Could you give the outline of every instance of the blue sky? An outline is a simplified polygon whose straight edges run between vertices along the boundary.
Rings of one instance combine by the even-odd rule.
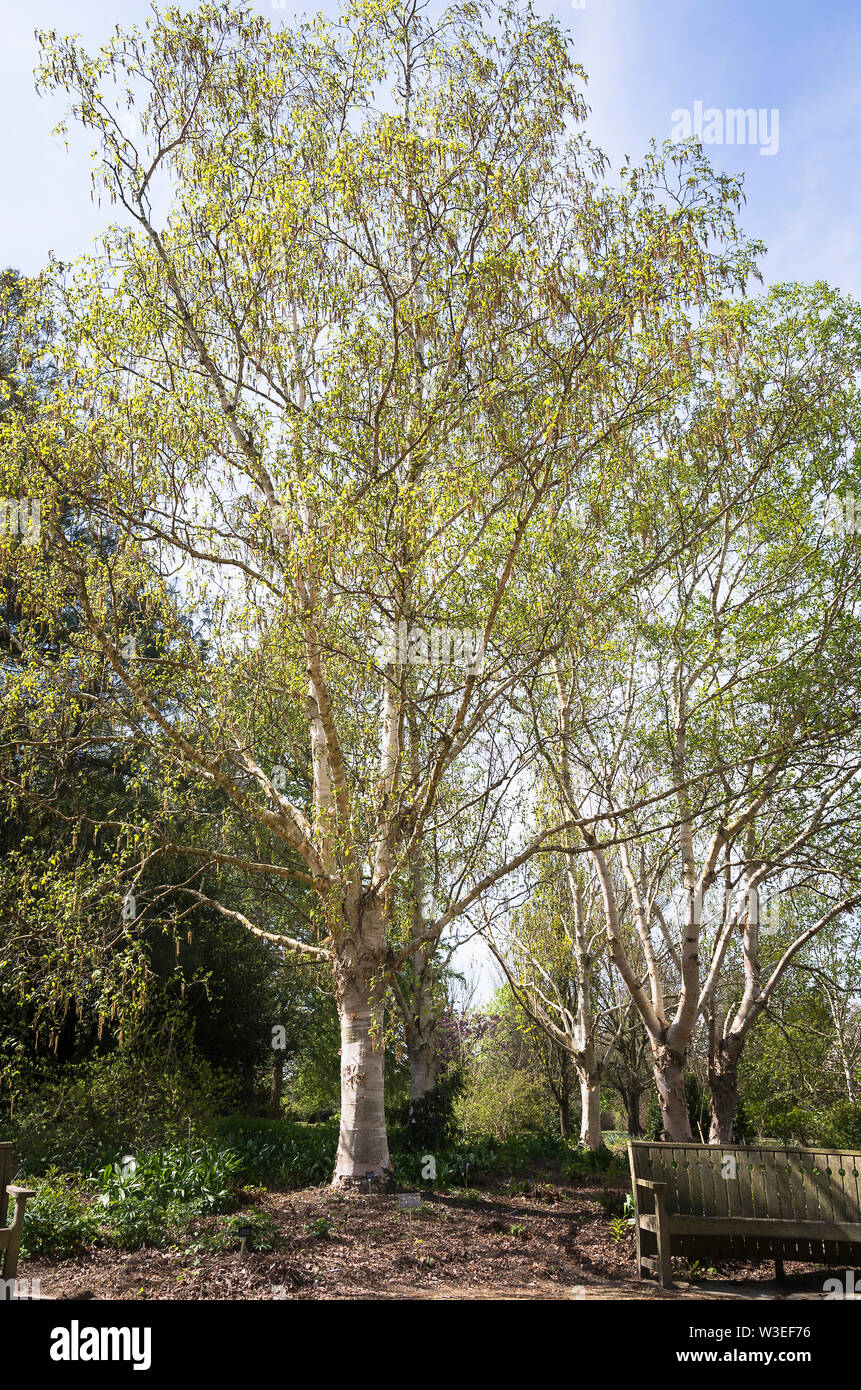
[[[707,151],[717,167],[746,174],[745,229],[769,246],[763,269],[767,281],[823,278],[861,298],[861,181],[858,176],[861,111],[861,7],[858,0],[714,0],[586,0],[584,9],[566,0],[535,0],[540,13],[555,13],[574,36],[575,55],[588,72],[592,136],[614,160],[642,154],[651,136],[669,137],[675,110],[749,108],[779,111],[779,148],[774,155],[761,154],[757,145],[710,145]],[[0,262],[33,273],[45,262],[49,249],[68,260],[88,249],[108,214],[89,201],[89,139],[73,131],[69,152],[51,133],[62,104],[38,98],[33,89],[36,26],[80,33],[94,48],[115,26],[142,23],[150,7],[142,0],[0,0],[0,114],[4,136],[0,157],[4,195],[0,209]],[[266,0],[253,0],[254,6],[280,25],[288,13]],[[328,0],[318,7],[334,14],[335,4]]]

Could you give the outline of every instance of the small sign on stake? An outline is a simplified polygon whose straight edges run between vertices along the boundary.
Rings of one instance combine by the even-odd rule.
[[[239,1235],[241,1243],[240,1250],[240,1257],[244,1259],[246,1251],[246,1242],[253,1234],[253,1228],[249,1225],[238,1226],[237,1234]]]
[[[421,1192],[405,1192],[398,1193],[397,1197],[399,1210],[409,1210],[410,1214],[410,1224],[412,1224],[412,1212],[414,1208],[422,1206],[423,1198]]]

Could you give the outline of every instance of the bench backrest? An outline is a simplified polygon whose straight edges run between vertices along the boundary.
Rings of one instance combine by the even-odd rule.
[[[0,1227],[7,1226],[7,1212],[8,1196],[6,1190],[8,1184],[12,1183],[13,1177],[12,1169],[13,1159],[11,1142],[0,1142]]]
[[[628,1145],[632,1176],[666,1183],[665,1204],[669,1214],[738,1217],[772,1217],[785,1220],[861,1222],[861,1153],[846,1150],[655,1143],[633,1141]]]

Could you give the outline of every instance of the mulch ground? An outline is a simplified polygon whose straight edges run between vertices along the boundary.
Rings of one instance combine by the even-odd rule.
[[[41,1294],[59,1298],[207,1300],[609,1298],[822,1297],[823,1272],[810,1265],[787,1265],[787,1283],[773,1286],[774,1266],[721,1265],[706,1280],[676,1261],[677,1290],[669,1292],[635,1280],[633,1232],[616,1239],[602,1203],[602,1183],[531,1181],[522,1192],[505,1185],[473,1192],[425,1193],[423,1206],[411,1212],[399,1209],[396,1196],[340,1194],[326,1188],[285,1191],[257,1189],[244,1209],[258,1217],[265,1211],[277,1232],[271,1252],[233,1249],[209,1252],[200,1235],[217,1233],[226,1219],[212,1216],[172,1249],[144,1249],[132,1254],[97,1248],[53,1264],[39,1259],[21,1263],[18,1277],[41,1280]]]

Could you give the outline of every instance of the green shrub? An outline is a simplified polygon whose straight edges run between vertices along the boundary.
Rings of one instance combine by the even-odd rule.
[[[843,1101],[822,1112],[821,1117],[818,1142],[833,1148],[848,1148],[861,1151],[861,1103],[855,1102]]]
[[[629,1171],[627,1153],[623,1150],[613,1150],[603,1145],[595,1150],[580,1149],[569,1154],[567,1161],[563,1165],[563,1176],[569,1180],[592,1176],[598,1173],[605,1173],[611,1176],[623,1175]]]
[[[339,1122],[337,1117],[315,1125],[294,1121],[230,1116],[218,1122],[214,1129],[220,1143],[228,1144],[238,1156],[241,1179],[253,1183],[273,1183],[299,1187],[329,1182],[333,1173],[338,1144]]]
[[[225,1212],[235,1207],[237,1177],[240,1166],[239,1156],[228,1146],[215,1143],[199,1143],[164,1147],[138,1156],[132,1162],[107,1164],[92,1181],[96,1188],[95,1203],[103,1210],[99,1229],[104,1240],[121,1248],[131,1250],[146,1245],[159,1246],[170,1232],[196,1214]]]
[[[236,1184],[241,1159],[229,1146],[215,1143],[168,1146],[138,1155],[133,1162],[112,1161],[84,1182],[50,1168],[45,1176],[34,1180],[36,1194],[26,1208],[22,1250],[29,1258],[38,1254],[58,1258],[72,1253],[81,1246],[98,1242],[126,1250],[162,1245],[195,1215],[231,1211],[237,1204]]]
[[[406,1140],[415,1147],[430,1151],[437,1148],[444,1149],[456,1142],[459,1136],[455,1104],[464,1087],[465,1077],[463,1067],[458,1066],[450,1068],[429,1093],[416,1102],[407,1101],[399,1106],[389,1107],[388,1114],[391,1132],[402,1131]]]
[[[861,1151],[861,1104],[844,1101],[826,1108],[779,1105],[770,1100],[749,1105],[750,1119],[759,1135],[768,1137],[782,1143],[810,1147],[848,1148]]]
[[[571,1159],[571,1149],[557,1134],[529,1133],[510,1136],[502,1141],[487,1136],[468,1145],[455,1146],[432,1152],[436,1168],[436,1182],[439,1187],[471,1187],[491,1180],[510,1177],[542,1161],[563,1162]],[[392,1138],[390,1150],[398,1182],[403,1186],[416,1187],[428,1186],[423,1171],[427,1155],[415,1149],[403,1147],[405,1136],[395,1134]]]
[[[11,1121],[4,1122],[4,1133],[14,1141],[16,1154],[29,1173],[38,1174],[51,1167],[88,1172],[104,1165],[111,1155],[174,1143],[210,1128],[219,1112],[230,1107],[234,1094],[234,1083],[199,1059],[169,1068],[163,1058],[129,1051],[79,1064],[33,1069],[22,1086]]]
[[[21,1256],[28,1259],[40,1256],[61,1259],[77,1252],[80,1248],[92,1243],[98,1236],[99,1216],[86,1195],[81,1193],[71,1178],[52,1168],[35,1183],[36,1195],[27,1202],[21,1247]]]
[[[165,1147],[138,1156],[130,1163],[114,1163],[106,1165],[98,1176],[99,1200],[106,1208],[140,1200],[144,1196],[163,1208],[176,1205],[203,1212],[224,1212],[234,1203],[237,1174],[241,1165],[239,1156],[227,1145],[209,1142],[200,1144]]]
[[[305,1223],[305,1230],[308,1235],[317,1239],[328,1239],[334,1231],[334,1225],[332,1221],[324,1215]]]
[[[467,1070],[462,1090],[454,1105],[455,1118],[464,1137],[470,1140],[486,1137],[502,1142],[515,1135],[531,1131],[540,1132],[547,1123],[547,1105],[541,1082],[524,1070],[503,1068],[499,1065],[485,1065],[480,1062]]]
[[[269,1253],[277,1247],[281,1235],[277,1222],[265,1212],[246,1214],[231,1216],[223,1227],[216,1232],[205,1232],[201,1242],[201,1248],[215,1252],[239,1249],[241,1240],[239,1233],[240,1228],[250,1228],[251,1234],[247,1238],[247,1248],[258,1253]]]

